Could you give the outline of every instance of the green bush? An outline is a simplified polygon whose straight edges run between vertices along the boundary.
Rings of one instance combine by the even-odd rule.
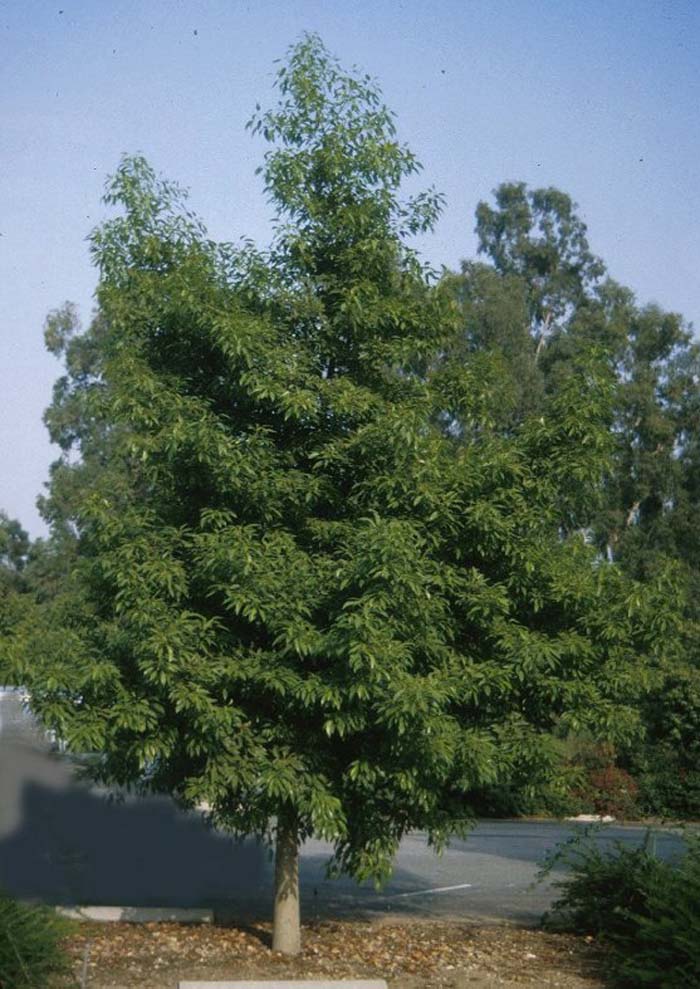
[[[677,870],[666,868],[665,874],[653,879],[648,885],[645,915],[639,917],[634,942],[624,946],[626,950],[618,952],[618,980],[620,985],[632,989],[693,989],[700,986],[700,842],[696,839],[691,844],[688,852]]]
[[[67,925],[48,908],[26,906],[0,892],[0,989],[45,989],[47,976],[66,968],[67,961],[59,940],[67,929]]]
[[[700,837],[689,838],[687,853],[675,863],[662,862],[653,855],[653,840],[649,831],[643,847],[631,849],[617,842],[609,851],[602,851],[591,842],[590,830],[561,847],[548,861],[542,874],[546,874],[558,863],[563,862],[571,868],[570,876],[555,885],[563,892],[542,921],[547,928],[594,935],[610,948],[614,984],[625,989],[700,989]]]
[[[638,926],[637,916],[646,914],[649,885],[668,868],[650,852],[651,838],[650,832],[642,846],[633,849],[617,841],[608,850],[601,850],[592,839],[598,828],[586,828],[559,848],[549,859],[540,876],[547,874],[560,862],[571,870],[565,879],[554,884],[562,893],[542,920],[546,927],[592,935],[610,940],[621,940],[633,936]]]

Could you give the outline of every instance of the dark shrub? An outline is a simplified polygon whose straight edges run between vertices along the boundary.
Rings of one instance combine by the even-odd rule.
[[[570,871],[566,878],[554,884],[562,892],[542,921],[547,927],[612,939],[631,937],[638,925],[637,916],[646,914],[649,884],[653,877],[665,872],[667,867],[650,852],[650,835],[641,847],[631,848],[617,842],[609,850],[601,850],[591,837],[597,829],[585,829],[580,835],[561,846],[549,860],[543,872],[548,872],[558,863],[564,864]]]
[[[610,851],[602,852],[592,842],[589,835],[570,841],[551,857],[544,871],[548,871],[558,862],[565,862],[572,871],[567,878],[556,884],[563,892],[543,921],[548,928],[591,934],[610,947],[614,985],[631,989],[700,989],[700,837],[690,838],[686,855],[674,863],[660,862],[653,854],[650,834],[642,848],[629,849],[618,842]]]
[[[691,842],[688,852],[677,869],[667,867],[659,874],[650,878],[647,889],[645,914],[639,916],[634,941],[622,943],[617,951],[618,963],[618,983],[626,989],[697,989],[700,985],[700,841],[696,839]]]
[[[45,989],[47,977],[52,973],[60,971],[66,967],[66,959],[59,942],[62,935],[66,932],[68,925],[47,908],[30,907],[0,893],[0,989]]]

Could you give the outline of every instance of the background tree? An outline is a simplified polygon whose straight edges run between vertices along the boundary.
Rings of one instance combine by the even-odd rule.
[[[27,588],[24,572],[30,549],[30,540],[28,534],[17,520],[10,518],[4,511],[0,511],[0,684],[12,683],[8,668],[3,668],[2,659],[3,644],[24,617],[24,602],[23,595]]]
[[[277,211],[277,236],[269,253],[214,244],[186,208],[180,189],[158,179],[142,158],[124,158],[106,191],[118,214],[94,232],[91,245],[99,269],[98,316],[85,336],[56,336],[69,366],[47,418],[66,451],[53,472],[47,511],[74,540],[75,556],[62,594],[44,601],[35,620],[13,634],[9,658],[31,687],[34,710],[74,749],[101,752],[95,771],[102,781],[170,793],[186,807],[207,801],[214,823],[236,834],[255,834],[276,842],[275,948],[299,950],[298,847],[312,833],[334,842],[333,871],[382,880],[406,831],[420,828],[436,847],[469,825],[463,792],[504,780],[535,788],[557,772],[552,732],[569,724],[620,739],[635,733],[634,695],[644,674],[643,658],[661,651],[671,620],[658,605],[661,590],[645,591],[605,565],[579,537],[561,538],[562,510],[576,527],[585,524],[609,450],[609,374],[589,353],[543,407],[502,435],[481,425],[491,403],[476,367],[449,357],[456,312],[448,291],[433,283],[405,239],[433,224],[441,199],[431,192],[402,203],[400,184],[419,164],[395,138],[393,121],[370,78],[343,71],[314,35],[294,46],[277,76],[279,104],[250,125],[271,144],[263,168],[266,190]],[[440,426],[440,416],[471,426],[459,436]]]
[[[481,201],[476,211],[479,252],[487,255],[498,273],[504,276],[515,275],[520,278],[526,292],[530,331],[539,350],[545,345],[549,334],[566,322],[576,310],[584,304],[592,289],[606,272],[602,261],[591,253],[588,244],[586,226],[576,213],[576,207],[568,195],[554,188],[528,190],[524,183],[503,183],[495,191],[496,209]]]
[[[50,489],[38,498],[38,507],[51,532],[50,538],[31,540],[19,523],[0,512],[0,669],[2,664],[3,643],[6,650],[14,625],[33,620],[35,604],[61,598],[70,599],[71,572],[75,563],[78,539],[74,519],[76,508],[91,476],[108,471],[113,475],[118,472],[119,461],[109,455],[109,429],[100,417],[96,397],[103,385],[100,373],[101,352],[99,343],[101,324],[98,316],[83,334],[75,305],[66,303],[47,316],[44,332],[47,349],[56,356],[64,358],[65,372],[55,384],[52,404],[44,416],[51,440],[59,446],[63,455],[52,465]],[[5,676],[12,676],[5,662]]]
[[[28,534],[17,520],[9,518],[5,511],[0,511],[0,585],[15,585],[20,583],[22,573],[26,564],[30,548],[30,540]]]
[[[464,347],[483,354],[496,353],[505,359],[506,411],[513,404],[507,400],[514,387],[520,396],[509,416],[517,419],[542,405],[545,393],[555,391],[577,359],[593,345],[605,349],[616,380],[613,427],[616,439],[615,463],[595,529],[597,544],[640,578],[652,571],[659,555],[685,560],[695,570],[700,562],[696,532],[688,523],[698,504],[697,431],[700,400],[700,347],[681,317],[653,305],[640,307],[631,292],[607,277],[604,263],[590,251],[586,228],[569,196],[555,188],[529,190],[524,183],[507,183],[496,188],[494,207],[482,201],[476,210],[479,251],[490,263],[464,262],[461,274],[448,276],[447,283],[462,311]]]
[[[698,654],[697,605],[700,582],[697,517],[700,500],[697,439],[700,398],[700,347],[682,318],[655,305],[639,306],[632,293],[608,277],[603,262],[591,253],[586,228],[569,196],[555,189],[528,190],[522,182],[498,186],[494,205],[480,203],[476,211],[479,251],[488,261],[464,261],[460,274],[447,275],[443,283],[460,308],[463,330],[451,353],[473,362],[475,354],[502,384],[493,390],[492,428],[502,433],[545,406],[546,396],[558,393],[576,364],[591,347],[602,347],[614,377],[613,416],[614,456],[601,501],[589,521],[589,534],[601,552],[641,582],[653,580],[671,562],[680,563],[678,592],[684,603],[684,647],[656,684],[644,708],[650,745],[667,751],[675,746],[661,723],[672,725],[674,713],[664,720],[650,714],[666,708],[664,698],[675,695],[674,683],[695,675]],[[624,756],[637,772],[656,759],[651,751],[635,749]],[[680,755],[679,774],[693,769]]]

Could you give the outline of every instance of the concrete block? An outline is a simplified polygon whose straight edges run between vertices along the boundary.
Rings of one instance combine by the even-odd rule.
[[[238,981],[180,981],[177,989],[387,989],[387,984],[384,979],[376,980],[326,980],[286,980],[252,981],[248,980]]]
[[[213,911],[208,909],[186,908],[111,906],[75,906],[73,907],[56,907],[57,911],[60,915],[73,919],[106,922],[116,921],[140,923],[155,922],[194,923],[213,923]]]
[[[580,814],[573,817],[567,817],[564,819],[568,822],[595,823],[613,823],[617,820],[613,816],[607,815],[585,814]]]

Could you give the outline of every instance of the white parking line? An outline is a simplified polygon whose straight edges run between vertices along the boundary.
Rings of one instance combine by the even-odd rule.
[[[473,884],[467,883],[456,885],[434,888],[391,895],[386,899],[403,898],[417,896],[435,893],[441,893],[459,889],[472,888]]]

